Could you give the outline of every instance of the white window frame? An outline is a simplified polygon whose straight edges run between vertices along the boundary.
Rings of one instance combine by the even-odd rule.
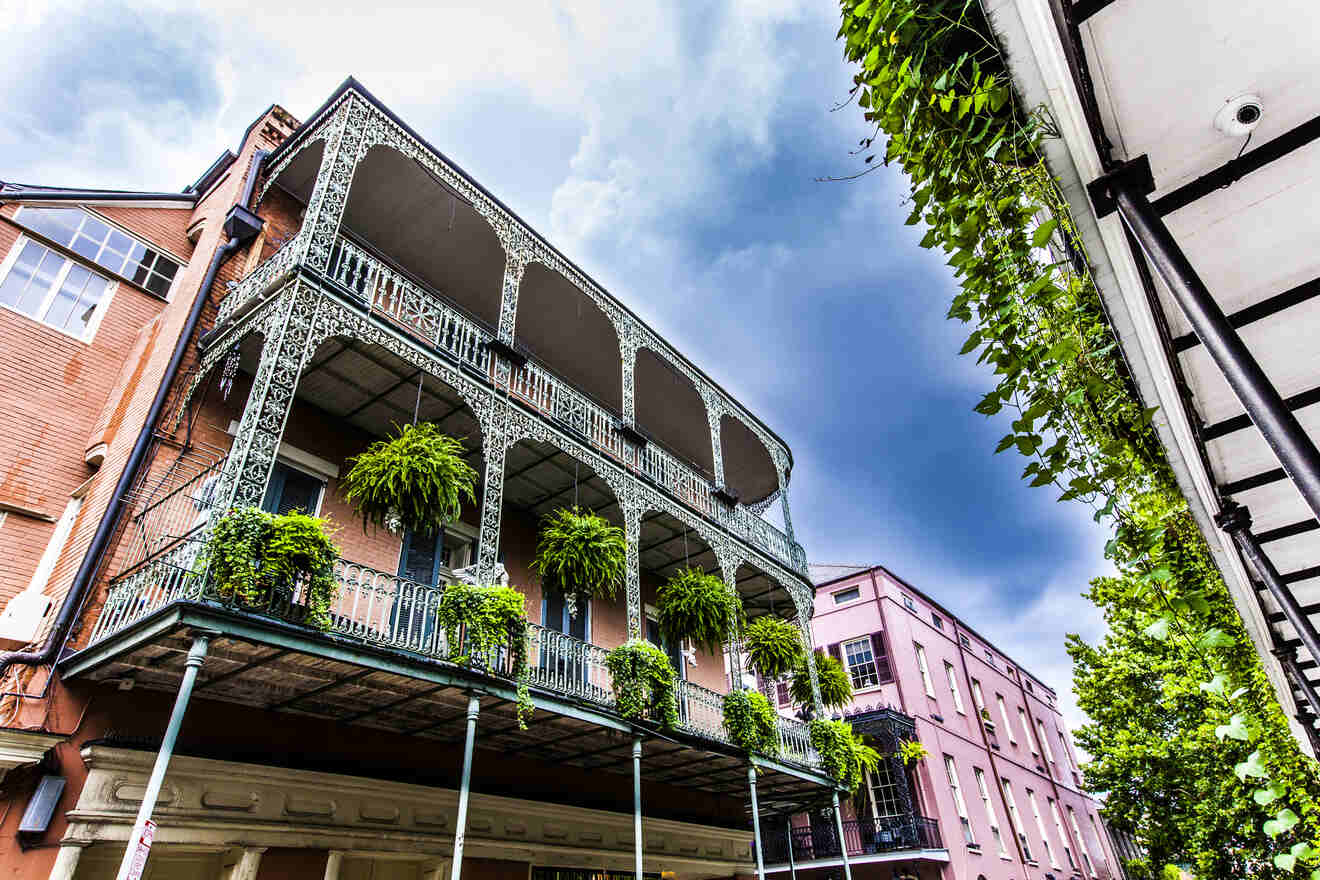
[[[982,799],[991,833],[996,842],[998,855],[1003,856],[1008,855],[998,821],[997,816],[988,787],[984,772],[981,768],[975,767],[973,769],[979,795]]]
[[[1055,826],[1060,839],[1067,862],[1068,868],[1075,871],[1077,867],[1076,861],[1072,853],[1071,848],[1058,807],[1057,801],[1047,796],[1047,805],[1050,809]]]
[[[0,285],[6,280],[27,243],[31,243],[57,256],[64,262],[35,312],[29,313],[9,304],[0,302],[0,307],[53,331],[85,344],[91,344],[119,285],[119,281],[95,264],[88,266],[64,254],[41,241],[21,233],[0,265]],[[94,308],[92,315],[82,333],[78,334],[49,323],[41,316],[47,312],[54,298],[59,292],[73,264],[77,265],[107,282],[104,294]]]
[[[1039,751],[1035,743],[1025,708],[1020,706],[1018,711],[1021,724],[1025,738],[1033,755],[1039,757]]]
[[[970,686],[974,705],[977,711],[978,716],[982,716],[987,715],[982,688],[979,681],[974,678],[970,678]]]
[[[1044,754],[1050,764],[1055,764],[1055,757],[1047,735],[1044,723],[1041,719],[1036,719],[1037,729]]]
[[[927,697],[932,699],[936,699],[936,692],[929,671],[924,647],[919,643],[913,642],[919,670]]]
[[[1011,745],[1017,746],[1017,741],[1014,734],[1010,716],[1007,709],[1006,702],[1002,694],[996,693],[997,702],[1008,738]]]
[[[955,709],[959,714],[966,715],[965,706],[957,682],[956,671],[952,663],[945,660],[944,664],[946,676],[950,689]]]
[[[1030,849],[1029,840],[1023,827],[1020,814],[1012,791],[1011,784],[1007,778],[1000,778],[1001,790],[1008,812],[1011,829],[1017,836],[1026,862],[1034,864],[1035,860]]]
[[[834,606],[842,606],[850,604],[861,600],[860,585],[854,585],[834,591],[831,595]],[[856,592],[856,594],[847,598],[840,598],[843,594]]]
[[[131,239],[143,247],[164,257],[178,267],[164,295],[151,290],[144,285],[136,285],[149,292],[150,296],[172,302],[179,281],[190,261],[158,244],[151,242],[105,215],[82,204],[38,204],[22,204],[15,213],[14,219],[25,227],[30,225],[23,220],[23,213],[45,209],[77,210],[84,216],[75,232],[74,239],[83,230],[89,217]],[[129,278],[102,265],[94,258],[80,256],[102,273],[108,273],[117,279],[135,283]],[[72,251],[72,242],[67,245],[56,240],[56,243]],[[104,242],[97,254],[98,258],[105,252]],[[33,235],[43,234],[34,230]]]
[[[1097,876],[1093,860],[1089,852],[1089,848],[1079,827],[1074,810],[1071,806],[1065,805],[1070,825],[1076,838],[1088,876],[1093,877]]]
[[[944,754],[944,760],[947,778],[954,799],[956,810],[964,832],[964,840],[967,846],[979,849],[970,820],[959,782],[955,762],[951,755]]]
[[[1029,804],[1033,813],[1034,820],[1046,851],[1051,867],[1061,870],[1056,854],[1050,841],[1038,805],[1034,791],[1030,789],[1026,789]]]
[[[1104,867],[1108,870],[1109,866],[1103,838],[1101,835],[1100,829],[1094,814],[1087,814],[1099,845],[1099,849],[1101,861]]]
[[[839,650],[842,661],[850,682],[857,691],[863,690],[879,686],[880,680],[878,664],[875,657],[874,645],[870,636],[863,637],[847,640],[840,644]],[[872,656],[870,662],[874,679],[870,684],[858,685],[854,682],[853,669],[848,652],[848,646],[855,646],[861,644],[865,651]]]

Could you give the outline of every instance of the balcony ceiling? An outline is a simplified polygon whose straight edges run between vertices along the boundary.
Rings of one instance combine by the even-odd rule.
[[[1102,124],[1118,160],[1148,155],[1157,187],[1153,202],[1242,154],[1246,155],[1320,115],[1320,52],[1320,20],[1313,3],[1297,0],[1249,4],[1217,0],[1197,4],[1118,1],[1101,8],[1080,26]],[[1240,334],[1284,398],[1296,397],[1296,416],[1313,439],[1320,439],[1320,368],[1315,341],[1320,328],[1320,253],[1316,241],[1316,205],[1320,203],[1320,143],[1312,140],[1224,187],[1165,214],[1165,222],[1224,311],[1230,315],[1253,309],[1238,320]],[[1212,479],[1221,492],[1249,508],[1264,549],[1308,611],[1320,612],[1320,526],[1256,429],[1204,348],[1195,342],[1183,313],[1157,278],[1159,298],[1192,399],[1193,419],[1206,426],[1203,444]],[[1213,118],[1226,101],[1245,92],[1259,96],[1264,112],[1249,141],[1217,131]],[[1278,638],[1295,645],[1295,635],[1270,598],[1263,598]],[[1316,660],[1301,652],[1302,667],[1320,685]]]

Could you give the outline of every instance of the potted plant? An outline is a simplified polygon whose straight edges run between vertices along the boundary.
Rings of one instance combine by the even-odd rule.
[[[362,517],[364,529],[371,523],[397,533],[404,528],[420,533],[433,533],[460,516],[463,500],[474,503],[477,473],[465,460],[466,451],[461,441],[441,433],[435,424],[424,422],[397,429],[397,436],[372,443],[365,451],[349,459],[350,469],[340,480],[340,491]]]
[[[794,669],[803,656],[803,644],[799,630],[790,622],[772,615],[764,615],[749,623],[744,629],[742,635],[743,649],[747,652],[749,665],[765,680],[775,680]]]
[[[634,638],[607,653],[605,662],[611,676],[617,711],[625,719],[637,721],[649,718],[667,729],[677,726],[676,672],[665,653],[649,642]]]
[[[720,655],[723,645],[735,631],[744,616],[740,599],[721,579],[696,568],[686,568],[679,571],[659,588],[657,595],[657,620],[661,634],[671,645],[689,641],[711,654]]]
[[[502,651],[508,650],[509,672],[518,682],[517,707],[519,728],[524,729],[533,709],[529,688],[528,651],[528,629],[524,595],[510,586],[484,586],[456,583],[444,587],[437,605],[438,622],[445,635],[449,657],[453,662],[468,666],[495,667],[500,665]]]
[[[773,757],[778,751],[778,716],[768,699],[759,691],[740,689],[726,695],[723,702],[724,725],[734,743],[748,752]]]
[[[270,514],[254,506],[230,511],[214,523],[202,557],[209,573],[211,588],[219,598],[252,607],[282,603],[303,609],[305,623],[323,630],[329,629],[332,622],[329,615],[337,589],[333,567],[339,555],[339,548],[333,543],[325,520],[297,511],[282,515]]]
[[[841,663],[834,658],[817,651],[814,655],[822,702],[825,708],[842,708],[848,704],[852,698],[851,682]],[[814,702],[809,671],[805,651],[794,669],[790,689],[793,700],[800,705],[811,707]]]
[[[554,511],[544,518],[536,552],[530,567],[561,592],[570,615],[575,617],[583,602],[591,598],[614,599],[626,573],[626,542],[622,530],[596,514],[574,507]]]

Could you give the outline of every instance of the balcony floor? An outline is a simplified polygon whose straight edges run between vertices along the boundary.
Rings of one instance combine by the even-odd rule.
[[[747,800],[747,757],[732,748],[682,731],[661,731],[633,725],[592,704],[532,687],[535,712],[524,732],[517,726],[515,686],[507,680],[411,653],[318,632],[269,617],[241,612],[202,601],[176,601],[61,661],[63,678],[123,684],[172,694],[177,691],[193,630],[215,633],[196,685],[195,698],[222,701],[260,709],[322,718],[357,727],[413,736],[429,742],[462,743],[468,692],[481,694],[482,708],[477,731],[477,747],[506,754],[524,754],[546,763],[630,775],[633,736],[644,736],[643,782]],[[811,771],[759,758],[758,793],[763,814],[790,811],[802,803],[819,799],[831,780]]]

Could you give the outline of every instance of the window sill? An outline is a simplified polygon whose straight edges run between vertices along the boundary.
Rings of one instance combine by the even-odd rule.
[[[854,689],[853,696],[872,693],[880,691],[883,689],[883,683],[881,684],[871,685],[864,688]]]
[[[982,851],[980,846],[975,844],[967,844],[966,847],[967,851],[972,854],[981,855]]]

